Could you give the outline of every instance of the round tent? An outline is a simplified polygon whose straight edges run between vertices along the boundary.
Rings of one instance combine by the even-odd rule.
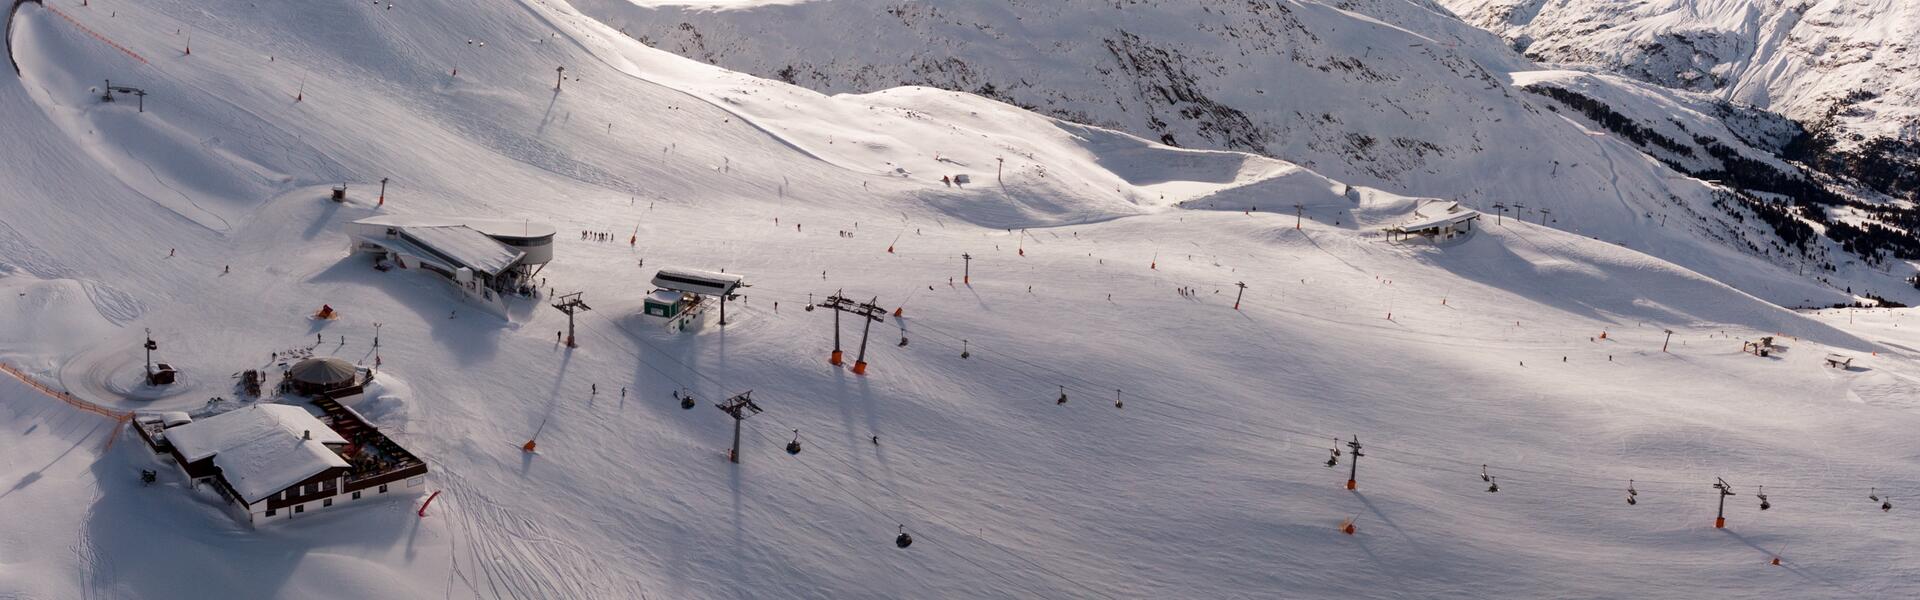
[[[305,359],[294,364],[288,372],[294,391],[304,394],[313,394],[350,387],[356,384],[358,370],[352,363],[336,358],[324,357]]]

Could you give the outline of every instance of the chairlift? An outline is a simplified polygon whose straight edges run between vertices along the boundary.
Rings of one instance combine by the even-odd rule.
[[[1488,473],[1488,465],[1484,464],[1482,466],[1482,472],[1480,476],[1484,482],[1491,482],[1492,479]]]
[[[1763,511],[1770,509],[1772,506],[1767,496],[1764,492],[1764,486],[1759,486],[1756,496],[1760,501],[1759,509]]]
[[[1116,396],[1115,407],[1118,409],[1124,409],[1124,403],[1121,397],[1121,390],[1116,389]]]
[[[810,312],[815,310],[813,294],[809,292],[809,298],[808,302],[804,308],[804,311]]]
[[[1338,464],[1341,453],[1339,449],[1339,440],[1335,437],[1334,445],[1330,450],[1331,455],[1325,464],[1328,468],[1332,468]]]
[[[1488,479],[1490,483],[1487,492],[1492,493],[1496,493],[1500,490],[1497,484],[1497,477],[1491,477],[1491,475]]]
[[[1060,388],[1060,394],[1056,402],[1056,405],[1062,405],[1068,402],[1068,397],[1063,385]]]
[[[1882,499],[1877,496],[1877,488],[1871,488],[1869,498],[1873,501],[1879,501]]]
[[[696,404],[696,400],[690,391],[684,394],[677,390],[673,392],[673,396],[680,401],[680,406],[684,409],[692,409]]]
[[[1628,496],[1627,497],[1627,503],[1630,505],[1636,505],[1638,492],[1634,485],[1634,481],[1630,479],[1629,487],[1627,489]]]
[[[906,548],[912,544],[913,540],[910,534],[904,531],[904,525],[902,524],[899,529],[899,533],[895,541],[897,548]]]
[[[794,429],[794,439],[786,445],[786,451],[791,455],[797,455],[801,450],[801,444],[799,440],[799,436],[798,429]]]
[[[960,355],[962,359],[970,358],[970,352],[968,349],[968,340],[963,340],[963,351]]]
[[[141,480],[144,487],[152,484],[157,481],[157,471],[142,469],[141,472]]]

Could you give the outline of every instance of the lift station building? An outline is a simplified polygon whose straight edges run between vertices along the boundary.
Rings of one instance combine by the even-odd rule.
[[[403,269],[423,269],[445,277],[471,298],[504,312],[503,294],[529,295],[538,287],[535,276],[553,257],[553,244],[557,229],[550,224],[488,219],[382,215],[352,222],[348,229],[355,251],[374,255]]]
[[[724,273],[684,268],[669,268],[659,270],[651,281],[656,288],[643,300],[643,311],[649,315],[673,320],[691,316],[704,308],[703,297],[717,298],[721,306],[723,325],[725,320],[724,303],[738,288],[747,287],[742,276]]]

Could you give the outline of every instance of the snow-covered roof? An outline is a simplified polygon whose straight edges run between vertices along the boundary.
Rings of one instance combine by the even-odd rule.
[[[143,411],[136,413],[135,420],[141,423],[159,423],[166,427],[173,427],[193,422],[189,413],[178,411]]]
[[[673,290],[661,289],[656,289],[649,294],[648,299],[658,303],[669,304],[679,303],[683,297],[683,292]]]
[[[362,219],[354,222],[361,224],[389,226],[406,228],[464,226],[489,236],[516,238],[537,238],[554,236],[558,229],[551,224],[526,220],[486,219],[438,216],[404,215],[381,215]]]
[[[1459,202],[1435,199],[1426,201],[1416,208],[1411,219],[1395,226],[1398,231],[1417,231],[1453,225],[1477,218],[1482,213],[1462,206]]]
[[[526,253],[504,244],[476,230],[463,225],[448,226],[408,227],[401,231],[402,237],[442,257],[456,267],[465,267],[489,276],[495,276],[516,264]]]
[[[667,289],[707,295],[720,295],[729,293],[735,288],[743,285],[744,278],[738,275],[694,269],[678,268],[664,268],[659,270],[652,281],[653,285]]]
[[[222,476],[247,503],[251,504],[331,468],[348,466],[347,462],[325,444],[347,444],[346,440],[305,409],[297,406],[278,404],[256,404],[169,429],[168,438],[183,458],[190,462],[212,457]]]

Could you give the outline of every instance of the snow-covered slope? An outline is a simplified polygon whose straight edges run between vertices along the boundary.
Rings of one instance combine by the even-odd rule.
[[[1740,104],[1757,106],[1801,121],[1825,137],[1842,168],[1888,192],[1910,196],[1920,183],[1913,167],[1920,162],[1920,47],[1920,4],[1898,0],[1572,0],[1440,0],[1468,21],[1505,37],[1530,57],[1545,61],[1595,66],[1667,87],[1709,93]]]
[[[23,70],[0,83],[0,360],[42,383],[115,408],[195,408],[234,391],[228,375],[292,348],[380,365],[382,386],[353,405],[430,464],[440,499],[416,519],[417,498],[344,508],[254,531],[243,529],[112,423],[0,376],[0,596],[384,598],[1690,597],[1703,594],[1912,597],[1914,481],[1917,354],[1898,313],[1849,316],[1795,314],[1757,297],[1832,299],[1835,295],[1760,259],[1663,233],[1658,250],[1724,274],[1752,294],[1634,248],[1505,218],[1444,247],[1390,244],[1374,232],[1408,214],[1415,199],[1254,154],[1171,148],[1105,129],[1062,123],[983,98],[916,87],[835,97],[723,70],[648,48],[560,3],[292,3],[56,1],[19,7],[11,47]],[[344,223],[374,213],[550,220],[563,231],[547,284],[586,295],[578,350],[555,343],[567,319],[538,299],[519,302],[508,320],[480,315],[430,273],[379,270],[347,253]],[[638,310],[654,267],[723,268],[752,282],[728,318],[674,334]],[[875,327],[865,378],[827,364],[831,317],[800,306],[838,290],[903,310]],[[184,381],[162,396],[128,394],[148,327]],[[1714,476],[1773,493],[1774,510],[1730,509],[1730,530],[1711,528]],[[748,390],[767,412],[746,421],[742,464],[723,460],[733,424],[711,404]],[[1358,492],[1324,462],[1335,435],[1366,442]],[[1648,159],[1544,108],[1610,162]],[[145,113],[89,90],[107,78],[148,90]],[[1739,340],[1776,334],[1788,351],[1764,359],[1736,352]],[[1826,351],[1860,355],[1861,370],[1823,370]],[[1862,498],[1872,485],[1902,508],[1883,513]],[[327,186],[348,182],[350,202],[327,202]],[[306,317],[323,302],[343,313],[337,322]],[[685,411],[668,395],[684,389],[701,400]],[[1481,464],[1499,478],[1500,493],[1486,494]],[[1638,507],[1621,501],[1629,478],[1641,492]],[[379,179],[391,178],[384,207],[372,200]],[[136,483],[147,468],[163,471],[156,487]],[[797,428],[806,450],[780,452]],[[893,546],[902,525],[917,542]]]
[[[897,3],[880,1],[695,3],[581,0],[575,5],[639,40],[688,57],[830,93],[860,93],[907,84],[976,92],[1069,120],[1115,128],[1167,143],[1258,152],[1297,163],[1339,180],[1408,194],[1456,199],[1486,211],[1498,204],[1548,210],[1558,227],[1639,248],[1782,303],[1805,305],[1809,297],[1774,296],[1742,279],[1747,267],[1732,267],[1713,257],[1729,252],[1755,254],[1797,273],[1829,261],[1823,256],[1768,256],[1754,249],[1791,244],[1710,187],[1657,161],[1638,156],[1635,145],[1600,136],[1606,128],[1571,124],[1549,101],[1512,85],[1514,74],[1538,69],[1495,37],[1473,29],[1434,3],[1395,0],[1254,2],[1194,0],[1115,3],[1094,1]],[[1875,268],[1835,273],[1829,280],[1906,300],[1920,299],[1901,279],[1912,270],[1902,265],[1890,277]],[[1688,113],[1675,116],[1696,129],[1724,128],[1713,115]],[[1665,230],[1656,223],[1682,214],[1684,226]]]

